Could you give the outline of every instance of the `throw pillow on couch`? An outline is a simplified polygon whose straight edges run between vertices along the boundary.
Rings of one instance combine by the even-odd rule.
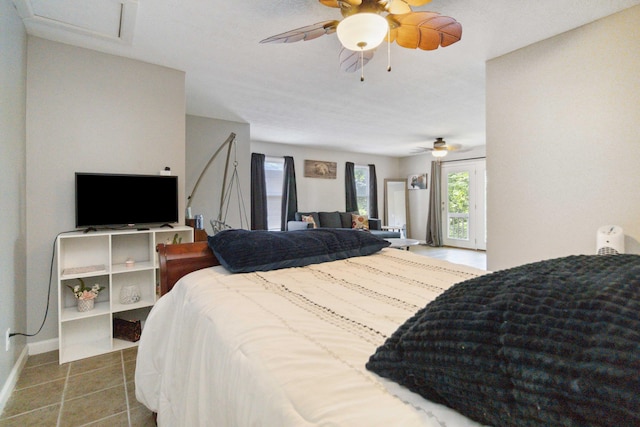
[[[352,228],[354,229],[365,230],[369,231],[369,221],[367,215],[352,214]]]

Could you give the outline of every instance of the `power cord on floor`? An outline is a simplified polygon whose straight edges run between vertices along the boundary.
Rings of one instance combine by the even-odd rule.
[[[35,336],[40,333],[46,321],[48,314],[50,302],[51,287],[53,267],[54,261],[55,256],[56,242],[59,236],[63,234],[72,232],[77,230],[72,230],[59,233],[54,240],[53,245],[51,257],[49,278],[49,282],[47,296],[47,301],[46,308],[43,320],[37,332],[33,334],[18,332],[10,333],[8,338],[18,335],[27,337],[31,337]]]

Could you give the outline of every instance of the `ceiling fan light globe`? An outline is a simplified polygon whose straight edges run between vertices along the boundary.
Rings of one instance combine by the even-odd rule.
[[[373,49],[379,46],[387,35],[389,27],[385,18],[375,13],[357,13],[347,17],[340,22],[337,27],[337,35],[344,48],[354,51],[365,51]]]
[[[441,158],[446,156],[448,153],[449,152],[445,149],[436,149],[432,151],[431,152],[432,156],[437,158]]]

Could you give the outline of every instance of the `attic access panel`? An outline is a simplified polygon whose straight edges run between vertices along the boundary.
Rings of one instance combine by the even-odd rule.
[[[54,29],[70,31],[90,36],[131,43],[137,8],[137,0],[94,0],[90,1],[82,0],[13,0],[23,20],[27,29],[37,33],[39,29]]]

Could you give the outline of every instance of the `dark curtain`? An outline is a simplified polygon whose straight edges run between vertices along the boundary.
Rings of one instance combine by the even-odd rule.
[[[432,161],[431,166],[431,176],[429,200],[429,209],[427,223],[426,243],[430,246],[438,247],[442,246],[441,195],[441,165],[440,161]]]
[[[297,194],[294,161],[293,157],[289,156],[285,156],[284,159],[282,196],[281,215],[281,230],[286,231],[288,221],[295,219],[295,213],[298,209],[297,200]]]
[[[266,184],[264,164],[265,164],[265,154],[252,153],[251,160],[251,230],[268,230],[267,215],[267,205]]]
[[[358,212],[357,195],[355,179],[355,166],[353,162],[346,162],[345,169],[345,185],[346,207],[346,212]]]
[[[377,179],[376,174],[375,165],[371,164],[369,165],[369,215],[368,213],[369,218],[379,218],[378,213],[377,183]]]

